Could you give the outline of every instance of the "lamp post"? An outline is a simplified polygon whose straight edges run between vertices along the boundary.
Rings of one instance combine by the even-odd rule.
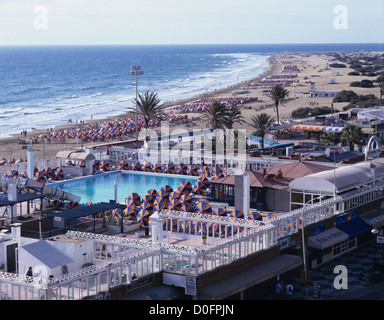
[[[374,252],[373,259],[373,267],[375,270],[376,266],[376,247],[377,235],[379,232],[380,231],[379,230],[375,229],[375,228],[371,230],[371,232],[374,236],[373,243],[373,248]]]
[[[304,281],[306,289],[306,299],[308,296],[308,289],[307,284],[308,280],[307,269],[306,255],[305,242],[305,236],[304,232],[305,226],[304,213],[307,206],[307,205],[315,200],[320,200],[325,197],[323,196],[321,196],[310,200],[306,202],[302,210],[301,216],[302,224],[302,241],[303,259],[304,277]]]
[[[44,137],[43,150],[43,157],[45,161],[45,139]],[[35,130],[39,132],[43,135],[45,134],[38,129],[32,127],[32,128],[30,129]]]
[[[139,75],[143,75],[145,73],[142,71],[140,66],[131,66],[131,70],[133,70],[129,72],[130,75],[135,76],[136,82],[136,98],[135,102],[136,116],[135,125],[136,137],[136,141],[138,141],[138,112],[137,108],[138,90],[138,77]]]

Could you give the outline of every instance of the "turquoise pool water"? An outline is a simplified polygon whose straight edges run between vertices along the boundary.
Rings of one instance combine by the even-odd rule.
[[[114,182],[117,181],[117,198],[119,203],[123,203],[130,193],[138,193],[142,198],[150,188],[159,191],[163,185],[168,185],[175,189],[183,182],[187,180],[193,184],[197,181],[198,177],[166,174],[158,174],[142,172],[135,172],[129,171],[127,172],[121,171],[94,175],[93,176],[69,180],[52,184],[51,186],[57,187],[62,190],[81,197],[81,204],[90,201],[94,203],[103,202],[108,202],[114,198]]]

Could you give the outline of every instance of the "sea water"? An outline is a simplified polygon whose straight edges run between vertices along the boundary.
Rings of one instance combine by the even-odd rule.
[[[107,46],[6,46],[0,47],[0,73],[1,77],[0,104],[0,137],[5,137],[11,134],[18,134],[23,130],[30,131],[32,127],[44,129],[67,123],[70,118],[74,123],[92,118],[98,119],[121,114],[128,108],[133,106],[136,89],[135,77],[130,75],[131,66],[140,66],[145,74],[138,77],[138,92],[153,91],[157,92],[162,102],[192,97],[205,92],[226,87],[260,75],[268,66],[267,59],[272,53],[287,52],[299,52],[381,50],[383,45],[365,45],[361,44],[349,45],[322,45],[135,45]]]

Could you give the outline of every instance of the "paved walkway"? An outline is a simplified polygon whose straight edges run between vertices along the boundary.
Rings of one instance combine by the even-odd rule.
[[[281,297],[273,296],[268,297],[267,299],[291,299],[295,300],[308,299],[336,300],[355,299],[384,299],[384,282],[381,277],[375,281],[370,281],[363,274],[373,267],[374,252],[373,245],[374,244],[370,243],[362,247],[358,248],[320,266],[310,271],[311,286],[306,290],[305,286],[302,284],[300,272],[296,271],[289,272],[283,275],[281,279],[285,287],[289,282],[294,288],[292,296],[282,295]],[[334,273],[334,268],[339,265],[344,265],[348,271],[348,289],[343,289],[337,290],[334,286],[334,282],[339,273]],[[320,298],[313,298],[313,285],[316,281],[321,287],[321,294]],[[379,248],[376,248],[376,258],[379,259]],[[308,295],[305,294],[308,290]]]

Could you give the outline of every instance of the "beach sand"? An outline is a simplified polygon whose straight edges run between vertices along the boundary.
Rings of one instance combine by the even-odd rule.
[[[362,88],[350,87],[351,81],[360,81],[364,79],[375,80],[377,77],[355,76],[349,76],[348,73],[354,70],[347,68],[332,68],[325,70],[329,56],[325,53],[286,53],[273,55],[269,59],[270,67],[261,75],[233,86],[227,87],[200,95],[166,103],[169,107],[179,105],[202,98],[230,98],[235,90],[239,90],[248,84],[259,80],[270,75],[278,75],[282,69],[284,61],[290,61],[292,65],[297,65],[300,70],[296,79],[297,83],[295,87],[291,86],[285,87],[290,93],[290,99],[279,107],[281,121],[291,118],[291,112],[300,107],[309,107],[313,102],[321,106],[331,106],[333,98],[311,98],[308,92],[310,88],[310,82],[315,82],[317,90],[327,90],[332,91],[351,90],[358,94],[373,94],[379,97],[379,88]],[[247,122],[253,116],[263,112],[275,116],[275,112],[272,101],[262,89],[248,89],[250,93],[241,95],[237,97],[258,97],[259,101],[244,105],[241,109],[242,114]],[[28,132],[28,137],[19,139],[17,134],[11,137],[0,139],[0,157],[11,158],[21,158],[26,159],[27,153],[22,147],[31,144],[30,137],[42,134],[45,130]],[[44,154],[46,159],[54,159],[58,151],[67,150],[72,150],[77,147],[93,145],[98,143],[84,143],[73,139],[69,141],[57,143],[34,144],[34,157],[42,159]],[[189,113],[188,118],[193,119],[192,124],[176,126],[189,130],[206,128],[199,113]],[[54,130],[79,126],[85,126],[90,123],[107,121],[119,117],[115,116],[101,120],[89,120],[83,125],[68,125],[55,127]],[[335,103],[334,108],[340,111],[348,103]],[[245,123],[240,127],[247,130],[249,136],[252,132],[252,127]],[[384,53],[370,52],[363,53],[369,56]],[[331,78],[335,79],[336,84],[329,84]],[[336,72],[340,72],[340,76],[335,76]],[[330,59],[329,63],[337,62]],[[27,141],[25,145],[22,140]]]

